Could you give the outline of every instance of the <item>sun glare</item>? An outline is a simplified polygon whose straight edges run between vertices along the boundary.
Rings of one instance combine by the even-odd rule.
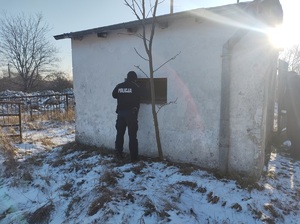
[[[267,34],[272,45],[277,48],[285,48],[287,44],[286,37],[285,38],[285,33],[283,25],[278,26],[273,28],[269,28],[267,31]]]
[[[271,42],[275,47],[284,48],[288,48],[296,44],[300,44],[300,36],[299,32],[297,28],[299,26],[297,18],[294,17],[293,14],[288,14],[285,16],[283,24],[274,28],[270,29],[269,28],[268,35]]]

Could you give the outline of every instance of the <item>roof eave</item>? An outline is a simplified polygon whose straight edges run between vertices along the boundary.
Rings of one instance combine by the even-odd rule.
[[[133,29],[139,27],[140,27],[144,24],[145,25],[152,24],[153,20],[153,18],[152,17],[144,20],[137,20],[129,22],[121,23],[113,25],[91,29],[81,31],[66,33],[54,36],[55,39],[57,40],[69,38],[73,39],[80,39],[87,35],[94,34],[100,34],[106,32],[106,33],[110,31],[123,29],[127,29],[127,32],[129,29]],[[193,15],[193,11],[200,10],[201,8],[187,11],[179,12],[171,14],[162,15],[155,17],[155,22],[158,24],[164,24],[165,27],[169,20],[176,18],[180,18]],[[222,11],[227,9],[227,7],[231,7],[234,5],[238,7],[240,7],[248,4],[250,2],[243,2],[245,3],[234,4],[223,6],[219,6],[206,9],[207,8],[202,8],[205,11],[205,10],[214,11]]]

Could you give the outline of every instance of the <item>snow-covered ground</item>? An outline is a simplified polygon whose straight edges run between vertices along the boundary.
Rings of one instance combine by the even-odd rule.
[[[19,151],[17,167],[9,169],[0,160],[0,223],[50,223],[55,224],[62,223],[66,224],[81,223],[109,223],[113,224],[142,223],[150,224],[165,223],[179,224],[208,223],[296,223],[300,223],[300,162],[278,154],[272,153],[270,161],[265,173],[259,182],[250,186],[241,186],[232,180],[219,178],[208,172],[192,166],[167,163],[144,158],[135,164],[130,163],[128,156],[122,161],[117,160],[106,150],[93,147],[84,147],[75,143],[74,123],[66,122],[44,122],[38,130],[24,130],[24,142],[16,145]]]

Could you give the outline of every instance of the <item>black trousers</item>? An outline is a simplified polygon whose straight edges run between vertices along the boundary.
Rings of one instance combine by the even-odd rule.
[[[137,118],[138,114],[134,113],[130,110],[121,110],[123,111],[118,111],[118,114],[116,122],[116,128],[117,132],[115,144],[115,149],[120,152],[123,152],[124,136],[127,126],[128,130],[129,142],[129,148],[132,161],[133,160],[137,159],[138,155],[138,143],[137,136],[138,126],[138,122]]]

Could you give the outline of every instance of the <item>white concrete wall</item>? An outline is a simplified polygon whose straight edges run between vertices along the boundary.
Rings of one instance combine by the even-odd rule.
[[[233,35],[237,28],[208,21],[197,22],[193,17],[170,23],[166,29],[156,28],[153,51],[156,68],[181,51],[180,55],[156,72],[155,77],[162,77],[167,78],[168,93],[168,101],[173,101],[177,99],[176,104],[171,104],[162,108],[158,114],[162,146],[165,157],[175,161],[192,163],[207,168],[219,168],[219,137],[222,63],[222,49],[225,42]],[[142,40],[133,35],[126,34],[126,29],[108,33],[108,38],[99,38],[95,35],[86,36],[81,40],[72,40],[73,73],[74,77],[74,88],[76,103],[76,139],[82,143],[113,148],[116,134],[115,125],[116,116],[115,112],[116,100],[112,98],[111,93],[116,84],[123,81],[128,71],[135,70],[140,78],[146,77],[134,66],[139,66],[147,73],[147,63],[135,53],[134,48],[145,56]],[[263,136],[261,129],[263,125],[264,107],[264,78],[269,71],[264,65],[274,66],[269,60],[269,52],[257,47],[256,37],[250,36],[237,47],[232,65],[233,75],[231,107],[232,113],[231,138],[230,161],[229,165],[231,169],[251,170],[257,159],[262,153],[261,143]],[[139,128],[138,137],[140,155],[157,156],[156,142],[150,105],[141,105],[139,116]],[[127,135],[124,147],[128,152]]]
[[[270,80],[276,75],[277,54],[269,44],[267,39],[264,34],[251,32],[242,39],[234,48],[231,63],[231,80],[230,103],[230,128],[231,132],[230,140],[229,163],[229,170],[233,173],[238,173],[243,176],[256,177],[260,176],[264,163],[266,144],[270,139],[270,134],[266,131],[270,131],[273,126],[273,120],[268,120],[270,106],[273,114],[275,106],[268,103],[274,98],[275,94],[272,90],[275,88]]]

